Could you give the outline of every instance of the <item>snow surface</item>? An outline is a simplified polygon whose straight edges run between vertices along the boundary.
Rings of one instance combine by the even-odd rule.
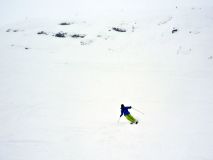
[[[149,2],[136,0],[134,4],[130,0],[112,2],[108,1],[64,1],[36,1],[32,2],[25,0],[4,0],[1,5],[0,48],[0,159],[5,160],[119,160],[213,160],[213,154],[213,63],[213,9],[212,1],[191,0],[185,1],[159,1],[149,0]],[[132,109],[131,114],[140,120],[138,125],[130,125],[124,117],[119,120],[121,103],[132,106],[144,113],[144,115]],[[67,32],[67,37],[59,38],[52,35],[62,31]],[[112,27],[125,28],[127,32],[113,32]],[[71,38],[72,34],[85,34],[86,38]],[[70,25],[64,26],[58,25],[62,22],[70,22]],[[41,31],[45,32],[49,35],[37,35]],[[172,34],[172,29],[178,30]]]

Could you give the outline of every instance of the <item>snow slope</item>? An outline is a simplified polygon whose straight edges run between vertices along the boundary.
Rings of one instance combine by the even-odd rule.
[[[211,1],[188,1],[184,3],[177,1],[166,1],[162,4],[153,0],[148,3],[146,8],[144,0],[133,4],[128,1],[118,2],[113,6],[106,1],[102,4],[97,2],[92,12],[87,16],[94,3],[81,1],[74,4],[81,7],[71,12],[65,18],[66,11],[59,13],[51,12],[58,7],[59,2],[54,1],[47,14],[41,16],[46,11],[42,10],[37,14],[38,7],[29,6],[28,1],[14,1],[13,7],[23,6],[23,12],[18,12],[16,16],[9,13],[7,9],[10,1],[4,3],[4,13],[9,15],[10,19],[2,19],[2,24],[0,28],[0,103],[0,159],[9,160],[99,160],[115,160],[119,159],[150,160],[213,160],[213,120],[212,116],[213,92],[213,55],[212,51],[213,31],[213,17]],[[142,111],[144,115],[133,110],[129,110],[141,122],[137,125],[130,125],[123,116],[118,122],[120,111],[120,103],[132,106]],[[66,32],[68,37],[62,38],[52,36],[61,31]],[[127,32],[117,32],[111,29],[115,27],[124,28]],[[83,38],[71,38],[75,34],[87,35]],[[106,8],[113,12],[102,11],[98,17],[96,12]],[[72,24],[66,26],[58,25],[62,22],[69,22]],[[41,30],[48,34],[37,35]],[[45,1],[43,7],[48,6],[49,2]],[[69,6],[62,3],[62,8]],[[143,8],[137,7],[139,3]],[[84,8],[84,13],[79,11]],[[177,32],[171,33],[176,28]],[[84,4],[88,4],[88,9]]]

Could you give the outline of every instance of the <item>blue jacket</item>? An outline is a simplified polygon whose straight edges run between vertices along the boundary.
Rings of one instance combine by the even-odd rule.
[[[127,110],[133,108],[131,106],[127,106],[125,107],[121,107],[121,113],[120,118],[122,115],[126,116],[124,115],[129,115],[131,113]]]

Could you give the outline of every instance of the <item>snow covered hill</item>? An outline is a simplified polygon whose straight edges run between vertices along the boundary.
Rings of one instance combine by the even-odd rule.
[[[213,120],[212,116],[213,110],[213,43],[213,7],[211,1],[168,1],[137,1],[133,4],[129,0],[112,2],[85,1],[60,3],[56,0],[52,3],[52,7],[47,7],[51,2],[47,1],[43,3],[23,1],[5,2],[2,6],[2,11],[8,18],[1,14],[2,23],[0,27],[0,145],[0,159],[5,160],[114,160],[122,159],[127,160],[213,160]],[[132,106],[145,113],[143,115],[132,108],[131,112],[139,121],[139,125],[130,125],[124,117],[119,120],[121,103]],[[21,10],[16,14],[12,14],[7,10],[9,6]],[[60,11],[54,12],[58,6]]]

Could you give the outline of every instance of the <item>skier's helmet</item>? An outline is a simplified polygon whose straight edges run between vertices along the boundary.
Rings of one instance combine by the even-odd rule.
[[[124,104],[121,104],[121,109],[125,108],[124,107]]]

